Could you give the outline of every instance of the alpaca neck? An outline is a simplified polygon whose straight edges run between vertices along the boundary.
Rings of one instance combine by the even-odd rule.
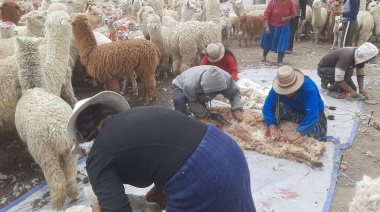
[[[42,27],[44,26],[40,27],[42,26],[32,25],[31,23],[27,23],[27,31],[33,35],[38,37],[42,37]]]
[[[41,65],[41,61],[40,54],[38,50],[34,50],[36,51],[32,51],[16,53],[17,55],[18,71],[19,81],[23,92],[29,89],[31,89],[37,87],[43,88],[45,85],[46,81],[44,73],[42,72]]]
[[[91,53],[97,46],[96,40],[91,28],[87,27],[88,28],[82,28],[80,25],[79,28],[73,28],[74,36],[75,41],[80,55],[81,61],[82,62],[84,66],[88,66],[89,58],[90,57],[88,57]]]

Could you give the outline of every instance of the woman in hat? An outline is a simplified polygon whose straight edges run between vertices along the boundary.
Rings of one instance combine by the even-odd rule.
[[[290,26],[289,21],[295,17],[295,12],[294,5],[292,0],[270,0],[268,3],[263,15],[264,23],[264,30],[262,36],[261,42],[261,46],[263,50],[263,62],[267,62],[267,54],[271,51],[278,53],[277,60],[278,67],[282,65],[283,59],[285,55],[285,51],[288,50],[289,45],[290,41]]]
[[[309,136],[321,141],[326,141],[327,121],[324,112],[324,104],[322,100],[317,86],[309,77],[305,77],[301,71],[295,70],[289,66],[283,66],[278,69],[276,78],[274,79],[272,87],[266,99],[262,110],[265,121],[269,129],[271,136],[275,138],[282,137],[289,141],[293,141],[296,140],[302,136]],[[295,132],[285,135],[281,135],[277,128],[280,120],[287,120],[299,124]]]
[[[237,65],[235,57],[232,52],[228,49],[225,49],[225,48],[222,43],[210,43],[207,47],[205,53],[205,55],[202,60],[200,64],[201,65],[213,65],[218,67],[229,73],[232,77],[236,82],[239,78],[237,77],[238,73]]]
[[[143,106],[130,109],[126,100],[119,94],[110,91],[106,91],[86,99],[79,101],[75,106],[67,127],[68,138],[78,141],[82,139],[86,142],[95,139],[86,162],[86,167],[90,182],[99,202],[93,206],[93,211],[132,211],[129,199],[125,192],[123,183],[142,188],[155,184],[147,196],[148,200],[157,193],[163,194],[165,200],[160,202],[167,212],[186,211],[228,211],[251,212],[256,211],[252,197],[248,165],[244,155],[235,141],[222,131],[211,125],[207,125],[176,111],[167,108],[156,106]]]

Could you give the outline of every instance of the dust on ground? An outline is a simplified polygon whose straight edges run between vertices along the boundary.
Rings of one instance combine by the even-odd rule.
[[[356,136],[352,148],[340,151],[342,156],[343,154],[341,169],[334,194],[333,200],[330,211],[335,212],[348,211],[348,204],[350,203],[355,192],[354,183],[362,179],[364,174],[374,178],[380,177],[380,151],[379,130],[367,125],[370,114],[374,110],[371,123],[378,120],[379,112],[378,105],[371,105],[363,104],[363,109],[362,114],[368,114],[367,119],[362,119],[359,124]],[[0,180],[0,208],[2,208],[39,184],[44,180],[43,173],[28,152],[25,144],[21,141],[16,132],[0,134],[0,173],[9,176],[8,179]],[[331,44],[319,43],[319,45],[312,43],[311,39],[295,43],[293,53],[284,57],[284,65],[289,65],[299,69],[316,69],[317,64],[321,57],[330,51]],[[251,44],[247,47],[239,47],[238,42],[236,38],[232,38],[229,45],[225,48],[232,50],[235,55],[240,70],[267,65],[271,65],[276,62],[277,54],[271,52],[267,57],[268,63],[261,62],[262,56],[262,52],[260,45],[257,41]],[[158,77],[156,90],[150,105],[158,105],[166,107],[172,107],[171,96],[171,83],[173,76],[166,78]],[[94,87],[90,81],[83,82],[81,78],[75,77],[73,79],[74,92],[79,100],[91,96],[96,93],[103,90],[103,86]],[[380,103],[380,92],[379,94],[380,81],[379,72],[367,69],[367,79],[371,78],[367,90],[371,98]],[[132,107],[141,105],[142,102],[139,97],[133,96],[130,87],[124,95]],[[143,88],[139,82],[139,93],[142,93]]]

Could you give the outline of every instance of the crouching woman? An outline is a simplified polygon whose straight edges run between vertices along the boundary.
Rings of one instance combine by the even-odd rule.
[[[294,141],[303,136],[309,136],[321,141],[326,141],[327,121],[324,112],[324,104],[322,100],[317,86],[309,77],[305,77],[301,71],[295,70],[289,66],[283,66],[278,69],[276,78],[274,79],[272,87],[266,99],[262,110],[265,121],[269,129],[271,136],[276,138],[283,137],[289,141]],[[277,127],[280,120],[287,120],[299,124],[295,132],[285,135],[281,135]]]
[[[99,202],[93,206],[93,211],[132,211],[129,199],[125,193],[123,184],[127,184],[137,187],[143,188],[154,184],[153,190],[163,191],[166,196],[166,204],[161,202],[165,206],[167,212],[188,211],[202,211],[213,212],[228,211],[251,212],[256,211],[252,197],[249,171],[247,163],[243,153],[239,148],[235,141],[222,131],[211,125],[207,125],[176,111],[167,108],[155,106],[137,107],[130,109],[126,100],[116,92],[104,91],[90,98],[79,101],[74,108],[72,116],[69,121],[67,130],[69,138],[78,140],[77,131],[86,142],[96,138],[88,156],[86,167],[91,184]]]

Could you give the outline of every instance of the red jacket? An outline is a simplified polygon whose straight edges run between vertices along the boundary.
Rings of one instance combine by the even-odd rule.
[[[234,59],[231,55],[227,54],[225,54],[223,58],[220,61],[213,63],[208,60],[207,56],[206,54],[202,60],[200,65],[213,65],[218,67],[229,73],[236,82],[239,78],[237,77],[238,71],[236,63]]]

